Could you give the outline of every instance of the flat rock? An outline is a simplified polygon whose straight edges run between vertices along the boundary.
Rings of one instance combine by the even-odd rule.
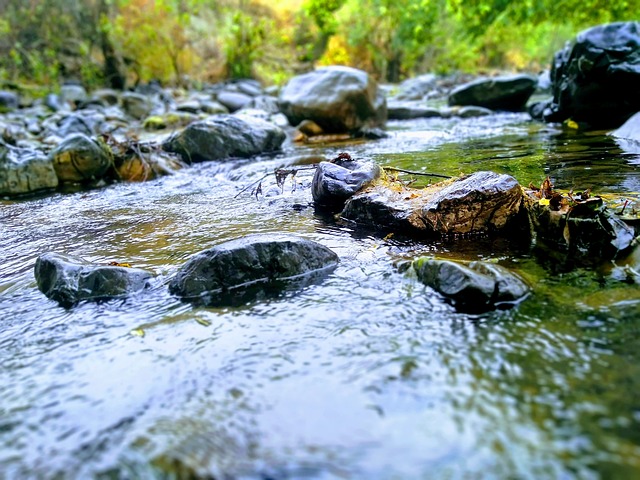
[[[169,291],[187,301],[215,305],[237,305],[260,298],[276,296],[287,290],[298,289],[321,278],[338,264],[338,256],[325,246],[296,236],[280,234],[260,234],[252,235],[229,241],[199,253],[194,256],[183,265],[169,284]]]
[[[38,287],[47,297],[66,307],[72,306],[78,302],[84,300],[94,301],[119,297],[123,297],[146,288],[150,286],[151,273],[141,269],[88,263],[76,257],[51,252],[41,255],[36,261],[34,272]]]
[[[440,236],[494,233],[509,227],[528,228],[529,220],[521,212],[524,199],[524,192],[516,180],[512,176],[484,171],[449,181],[442,182],[422,189],[411,189],[387,182],[377,182],[347,200],[341,216],[361,224],[423,236]]]
[[[216,115],[203,120],[192,123],[177,135],[170,138],[162,146],[167,151],[177,153],[188,163],[212,160],[221,160],[236,157],[246,158],[263,153],[279,150],[286,137],[284,131],[271,123],[259,119],[246,116],[241,117],[232,115]]]

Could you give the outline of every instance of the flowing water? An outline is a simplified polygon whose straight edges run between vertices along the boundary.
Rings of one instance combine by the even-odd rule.
[[[522,184],[539,183],[549,174],[558,188],[618,193],[634,201],[640,188],[640,155],[626,154],[601,133],[583,134],[528,122],[524,115],[498,115],[479,119],[390,122],[388,140],[327,145],[287,146],[280,155],[236,162],[199,164],[158,180],[0,202],[0,478],[239,478],[243,479],[418,478],[636,478],[640,477],[640,286],[617,279],[615,265],[568,269],[516,239],[480,239],[457,242],[418,241],[361,229],[345,221],[317,213],[310,205],[310,171],[302,170],[285,182],[283,194],[275,185],[274,170],[333,157],[340,151],[400,168],[451,175],[489,169],[514,175]],[[165,283],[188,256],[227,240],[255,232],[290,232],[322,243],[339,254],[341,265],[321,284],[279,298],[232,308],[191,307],[170,296]],[[399,271],[397,264],[424,254],[447,258],[492,259],[518,272],[534,287],[533,294],[515,309],[472,316],[455,312],[439,295]],[[32,271],[36,257],[46,251],[67,253],[97,262],[122,261],[155,272],[154,288],[124,300],[80,304],[66,311],[38,291]],[[260,195],[247,188],[265,176]]]

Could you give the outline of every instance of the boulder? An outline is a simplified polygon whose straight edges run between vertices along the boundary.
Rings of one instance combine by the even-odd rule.
[[[113,164],[113,157],[112,153],[106,144],[94,140],[82,134],[75,134],[65,138],[57,147],[50,152],[49,156],[55,169],[56,174],[61,182],[83,182],[102,178]]]
[[[169,291],[186,301],[214,305],[237,305],[263,297],[277,296],[285,290],[298,289],[317,280],[327,274],[337,265],[338,259],[336,254],[323,245],[291,235],[275,234],[258,234],[244,237],[223,243],[194,256],[183,265],[169,284]]]
[[[348,67],[333,66],[323,68],[292,78],[280,93],[279,100],[280,109],[288,117],[290,125],[297,125],[305,119],[313,120],[327,133],[351,133],[367,128],[384,126],[387,116],[385,96],[373,78],[364,71]]]
[[[439,260],[427,257],[423,257],[414,261],[412,265],[417,277],[421,282],[437,291],[450,301],[457,309],[464,312],[479,313],[499,308],[506,308],[511,307],[526,297],[530,290],[526,283],[519,277],[502,266],[485,262],[473,262],[468,265],[464,265],[453,261]]]
[[[10,196],[30,193],[48,189],[55,189],[58,185],[58,179],[51,160],[44,154],[35,150],[23,149],[5,145],[0,142],[0,195],[6,195]]]
[[[84,87],[78,84],[71,83],[69,84],[63,84],[60,88],[60,98],[62,102],[76,106],[88,99],[88,95]]]
[[[339,157],[331,162],[322,162],[318,164],[312,182],[312,195],[316,206],[336,211],[340,211],[344,207],[345,201],[365,186],[380,177],[381,172],[380,167],[373,161],[356,161]]]
[[[454,88],[448,96],[448,105],[471,106],[481,106],[492,110],[515,111],[522,111],[531,95],[535,92],[537,84],[537,77],[529,75],[518,74],[488,78],[481,78]]]
[[[65,307],[70,307],[82,300],[88,300],[93,301],[125,296],[142,290],[150,286],[151,273],[141,269],[119,266],[92,264],[71,256],[50,252],[42,255],[36,260],[34,273],[39,289],[49,298],[59,303]]]
[[[430,92],[436,88],[437,77],[433,74],[424,74],[417,77],[411,78],[404,81],[399,85],[399,91],[394,98],[399,101],[405,101],[422,100]]]
[[[163,148],[167,151],[180,154],[186,162],[197,162],[211,160],[219,160],[234,157],[249,157],[262,153],[276,151],[280,148],[286,137],[284,131],[278,127],[268,122],[250,117],[241,117],[230,115],[216,115],[204,120],[192,123],[177,135],[170,138],[164,143]]]
[[[407,188],[396,182],[380,181],[354,195],[346,201],[342,216],[355,222],[394,231],[429,237],[440,236],[495,233],[508,228],[529,229],[529,221],[524,213],[523,206],[525,196],[522,188],[512,176],[486,171],[481,171],[470,175],[432,185],[423,189],[413,189]]]
[[[640,110],[640,22],[617,22],[593,27],[578,34],[576,40],[555,54],[551,72],[553,99],[545,108],[538,108],[541,117],[546,121],[561,122],[570,118],[577,122],[583,122],[598,128],[616,128],[623,124],[629,117]]]

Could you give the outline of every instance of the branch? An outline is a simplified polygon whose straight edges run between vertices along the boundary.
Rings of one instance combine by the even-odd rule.
[[[385,170],[397,172],[405,173],[413,175],[425,176],[441,178],[445,179],[449,179],[453,177],[450,176],[439,174],[420,172],[412,171],[398,168],[385,166],[386,167],[381,167]]]

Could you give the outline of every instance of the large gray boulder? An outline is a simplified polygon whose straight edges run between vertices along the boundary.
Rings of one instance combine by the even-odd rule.
[[[280,93],[279,100],[280,109],[287,117],[291,125],[297,125],[304,120],[312,120],[322,127],[325,133],[350,133],[370,128],[383,127],[387,119],[386,100],[376,81],[364,71],[348,67],[332,66],[323,68],[292,78]]]
[[[92,139],[82,134],[74,134],[67,137],[54,149],[50,152],[49,157],[53,164],[56,174],[61,182],[83,182],[101,179],[113,165],[113,154],[107,145]]]
[[[492,110],[515,111],[522,111],[531,95],[535,92],[538,80],[535,76],[520,74],[488,78],[483,78],[458,86],[451,91],[448,97],[448,105],[471,106],[481,106]]]
[[[59,303],[65,307],[69,307],[83,300],[93,301],[126,296],[144,289],[150,286],[151,273],[141,269],[119,266],[92,264],[71,256],[51,252],[41,255],[36,261],[34,272],[38,287],[47,297]]]
[[[56,188],[59,182],[52,162],[46,155],[36,150],[22,149],[0,143],[0,195],[15,195],[26,194],[43,190]]]
[[[552,66],[551,75],[553,97],[552,101],[535,109],[532,113],[546,121],[560,122],[570,118],[577,122],[584,122],[594,127],[603,128],[616,128],[623,124],[629,117],[640,110],[640,29],[640,22],[618,22],[596,26],[578,34],[575,41],[556,53]]]
[[[312,195],[316,206],[338,211],[344,207],[345,201],[361,189],[379,177],[381,173],[380,167],[373,161],[359,161],[338,158],[330,162],[322,162],[317,166],[312,183]]]
[[[278,127],[268,122],[247,116],[241,118],[233,115],[216,115],[204,120],[192,123],[177,135],[170,138],[164,143],[163,148],[167,151],[180,154],[186,162],[198,162],[212,160],[220,160],[235,157],[245,158],[264,153],[279,150],[286,137],[284,131]]]
[[[342,216],[361,224],[430,237],[441,236],[495,233],[507,228],[529,228],[529,220],[522,213],[525,195],[521,187],[513,177],[488,171],[481,171],[452,181],[448,181],[421,189],[400,188],[380,182],[356,194],[346,201]]]
[[[301,287],[322,277],[337,265],[338,257],[334,252],[320,244],[294,236],[277,234],[252,235],[229,241],[202,252],[189,259],[179,270],[169,285],[170,292],[186,301],[211,305],[236,305],[262,297],[277,295],[284,290]]]
[[[414,261],[412,265],[417,276],[420,281],[440,293],[460,311],[478,313],[500,308],[509,308],[526,297],[530,290],[526,283],[519,277],[502,266],[485,262],[473,262],[467,265],[451,261],[423,257]]]

